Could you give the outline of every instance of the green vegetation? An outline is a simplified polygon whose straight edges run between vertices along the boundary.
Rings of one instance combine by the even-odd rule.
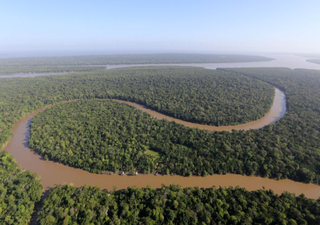
[[[202,130],[192,129],[176,124],[161,120],[157,136],[148,149],[160,154],[161,160],[156,169],[163,173],[187,175],[203,175],[217,173],[221,174],[230,173],[271,177],[280,179],[287,178],[298,181],[320,183],[320,156],[319,152],[320,134],[320,100],[320,72],[311,70],[265,69],[248,69],[218,70],[216,74],[233,74],[234,77],[251,76],[271,83],[285,91],[288,103],[286,116],[276,123],[259,130],[210,133]],[[112,98],[119,98],[123,94],[126,80],[130,77],[130,68],[106,71],[96,71],[91,73],[70,75],[12,79],[4,79],[0,84],[1,142],[6,142],[10,136],[13,124],[25,114],[52,103],[75,99]],[[146,68],[132,69],[131,78],[136,77],[143,87],[152,70],[163,73],[171,71],[187,69],[192,72],[192,68],[176,68]],[[153,94],[149,92],[143,98],[148,98]],[[200,72],[206,70],[198,68],[193,70]],[[93,170],[88,164],[83,167]],[[95,151],[101,151],[98,147]],[[153,168],[149,167],[150,173]],[[132,164],[137,162],[132,160]]]
[[[55,73],[74,72],[83,72],[88,71],[86,72],[100,70],[106,68],[104,67],[69,67],[59,66],[61,67],[56,66],[52,67],[53,66],[36,66],[38,67],[32,66],[22,66],[24,67],[18,66],[7,66],[3,67],[4,66],[0,67],[0,75],[5,75],[16,74],[23,73],[21,74],[34,73]]]
[[[55,57],[48,57],[22,58],[18,58],[0,59],[0,66],[60,66],[83,65],[101,65],[124,64],[162,64],[169,63],[167,64],[178,63],[219,63],[242,62],[246,62],[269,61],[274,59],[260,56],[240,55],[198,54],[128,54],[124,55],[118,54],[120,55],[107,55],[85,56],[77,56]]]
[[[277,137],[278,147],[286,154],[293,154],[289,157],[299,162],[300,167],[304,167],[297,175],[300,177],[309,177],[306,179],[311,180],[316,176],[318,177],[320,173],[320,165],[319,161],[320,149],[320,109],[320,92],[320,72],[316,70],[297,69],[292,71],[288,69],[277,69],[276,71],[265,68],[261,69],[251,68],[253,69],[239,69],[235,70],[229,69],[226,71],[235,71],[239,74],[243,74],[267,82],[276,86],[285,91],[287,99],[287,112],[284,118],[282,118],[280,123],[275,126],[270,126],[270,135]],[[313,175],[311,171],[316,172]]]
[[[64,164],[97,173],[104,173],[111,171],[116,173],[122,170],[129,172],[136,168],[140,173],[158,172],[164,174],[172,173],[187,176],[192,175],[202,175],[218,173],[236,173],[252,175],[268,176],[282,178],[282,173],[285,177],[290,175],[288,169],[279,167],[275,170],[265,170],[279,164],[284,164],[281,159],[275,158],[266,163],[264,157],[264,150],[253,151],[247,149],[243,154],[240,149],[246,149],[250,142],[246,137],[246,132],[222,133],[218,132],[210,134],[206,131],[192,129],[176,123],[155,119],[150,115],[125,104],[111,101],[80,101],[54,106],[35,116],[31,123],[31,136],[28,144],[45,158],[60,162]],[[294,179],[299,179],[297,175]]]
[[[108,77],[106,86],[108,93],[113,94],[114,98],[117,98],[145,105],[152,109],[167,115],[187,121],[218,126],[241,124],[256,120],[262,117],[270,110],[274,96],[274,87],[266,83],[244,76],[222,71],[208,70],[200,68],[185,67],[157,68],[152,67],[148,68],[131,68],[112,70],[108,71]]]
[[[100,101],[96,100],[88,101],[83,100],[66,104],[57,105],[39,113],[31,122],[31,137],[28,144],[47,159],[51,159],[75,167],[81,168],[95,173],[100,172],[100,173],[109,171],[118,172],[119,170],[132,171],[136,168],[139,172],[148,173],[152,172],[155,168],[158,158],[158,154],[150,150],[150,146],[157,134],[161,122],[158,120],[143,112],[125,104],[112,101]]]
[[[318,64],[320,64],[320,59],[309,59],[305,61]]]
[[[30,142],[49,158],[94,172],[115,171],[123,168],[127,171],[135,167],[145,173],[156,171],[166,174],[198,175],[234,173],[248,175],[256,175],[281,179],[286,178],[298,181],[320,183],[320,72],[313,70],[293,70],[280,68],[222,69],[212,72],[198,68],[132,68],[112,70],[99,70],[83,73],[32,78],[2,79],[0,85],[0,144],[4,144],[10,138],[13,125],[24,115],[49,104],[76,99],[113,98],[126,99],[152,106],[161,102],[170,105],[188,106],[194,104],[191,97],[205,95],[204,103],[210,94],[192,92],[192,83],[188,84],[189,80],[195,83],[196,88],[210,89],[222,99],[227,99],[222,87],[206,86],[209,80],[217,76],[225,88],[235,85],[237,79],[254,90],[265,82],[284,90],[287,100],[287,114],[279,121],[260,130],[224,132],[210,132],[185,127],[176,123],[163,120],[157,120],[144,113],[129,106],[109,101],[79,101],[52,107],[35,118],[32,124],[33,133]],[[248,192],[242,189],[181,189],[173,186],[155,190],[130,188],[125,191],[107,193],[92,187],[73,188],[64,186],[55,188],[46,201],[38,220],[43,224],[52,222],[67,223],[130,223],[176,223],[219,223],[302,224],[319,224],[319,201],[307,200],[304,196],[295,197],[291,194],[275,195],[269,191]],[[29,219],[35,203],[40,199],[41,186],[35,175],[20,170],[9,154],[0,151],[0,224],[25,224]],[[176,98],[180,85],[188,90],[185,98]],[[250,96],[239,103],[250,105],[257,96]],[[54,121],[49,117],[41,123],[36,121],[50,113],[58,120]],[[53,139],[48,135],[50,122],[55,127]],[[270,86],[265,84],[264,93],[268,93]],[[108,126],[100,126],[101,121],[109,122]],[[176,117],[181,117],[183,111],[177,111]],[[58,147],[56,150],[45,147]],[[199,81],[194,82],[196,74]],[[233,122],[229,116],[228,123]],[[237,89],[240,95],[243,90]],[[75,139],[77,144],[71,145]],[[164,93],[160,95],[161,87]]]
[[[159,189],[154,189],[150,187],[140,189],[133,187],[120,191],[105,192],[95,187],[85,187],[76,188],[64,185],[65,186],[56,186],[50,193],[48,197],[45,201],[38,220],[42,224],[103,224],[288,224],[292,225],[315,224],[320,224],[320,200],[311,200],[301,195],[297,197],[292,194],[284,193],[279,196],[274,194],[271,190],[261,190],[249,192],[242,188],[185,188],[183,189],[176,185],[164,186]]]
[[[31,172],[21,170],[11,155],[6,152],[2,151],[0,153],[0,224],[27,224],[30,219],[36,202],[40,201],[42,186],[38,178],[35,174],[29,173]]]

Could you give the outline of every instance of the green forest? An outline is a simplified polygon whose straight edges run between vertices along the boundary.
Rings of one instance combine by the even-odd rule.
[[[0,59],[0,66],[67,66],[90,65],[104,65],[127,64],[160,64],[191,63],[220,63],[243,62],[248,62],[269,61],[274,59],[260,56],[245,55],[215,54],[118,54],[116,55],[103,55],[81,56],[50,57],[16,58],[6,58]]]
[[[167,115],[187,121],[198,123],[218,126],[242,124],[256,120],[264,116],[270,109],[274,98],[275,88],[265,82],[228,72],[189,67],[179,67],[163,68],[159,67],[139,68],[132,68],[116,69],[108,71],[107,89],[109,94],[115,98],[135,102]]]
[[[71,186],[63,185],[65,186],[56,186],[50,193],[44,204],[39,216],[38,220],[40,224],[120,224],[239,224],[285,224],[289,225],[320,224],[320,201],[307,199],[304,195],[296,196],[289,193],[284,193],[280,195],[276,195],[270,190],[247,191],[243,188],[217,188],[213,187],[207,189],[195,187],[182,188],[176,185],[164,186],[158,189],[154,189],[150,187],[139,189],[135,187],[128,187],[127,189],[118,191],[102,191],[98,188],[85,186],[78,188]]]
[[[74,67],[54,66],[27,66],[0,66],[0,76],[3,75],[18,74],[43,73],[57,73],[76,72],[86,72],[100,70],[106,68],[104,67]]]
[[[27,224],[31,217],[31,213],[32,213],[36,203],[40,200],[41,194],[42,186],[39,179],[36,174],[33,174],[28,171],[21,170],[11,155],[4,151],[0,151],[0,224]]]
[[[250,76],[266,81],[284,90],[287,98],[287,113],[281,120],[260,130],[209,133],[205,131],[189,128],[170,123],[175,129],[157,134],[173,141],[149,147],[153,151],[166,156],[160,164],[158,169],[164,173],[179,174],[187,176],[191,174],[196,175],[235,173],[249,175],[257,175],[281,179],[286,178],[298,181],[319,183],[320,179],[319,132],[319,107],[319,95],[320,73],[312,70],[295,70],[276,68],[278,69],[241,69],[217,70],[217,74],[224,73],[231,74],[235,77]],[[0,110],[2,114],[0,126],[2,133],[0,137],[2,144],[6,142],[11,135],[12,126],[24,115],[42,107],[53,103],[75,99],[112,98],[118,98],[121,94],[121,86],[130,75],[130,69],[122,69],[98,71],[90,73],[61,75],[31,78],[5,79],[0,84]],[[152,70],[160,71],[168,73],[173,70],[184,70],[190,68],[135,68],[131,74],[133,78],[137,73],[143,76],[138,79],[141,84]],[[171,145],[176,147],[180,150],[163,153],[163,149],[169,149]],[[94,172],[100,171],[95,168],[86,165],[81,167]],[[197,71],[209,71],[201,68],[193,68]],[[145,98],[153,94],[147,91]],[[150,166],[149,173],[154,169]]]
[[[106,70],[99,70],[62,75],[27,78],[2,79],[0,83],[0,145],[6,144],[12,134],[12,127],[22,116],[48,105],[76,99],[83,100],[54,106],[38,116],[40,118],[51,111],[58,119],[60,115],[54,110],[60,107],[66,113],[77,109],[77,103],[87,107],[74,111],[84,118],[87,114],[88,123],[73,132],[79,131],[81,135],[101,135],[100,146],[87,140],[79,143],[75,149],[67,148],[63,157],[49,155],[50,149],[37,149],[44,152],[47,157],[62,163],[73,163],[76,158],[83,159],[80,165],[73,164],[72,166],[83,168],[95,173],[107,171],[110,167],[102,167],[109,165],[118,167],[111,167],[111,171],[122,170],[128,171],[133,167],[145,173],[156,171],[166,174],[198,175],[234,173],[248,175],[256,175],[279,179],[288,178],[297,181],[320,184],[320,72],[315,70],[275,68],[225,69],[213,71],[197,68],[187,68],[173,67],[151,68],[147,67]],[[272,94],[261,102],[273,98],[274,92],[273,85],[285,92],[288,110],[282,119],[259,130],[224,132],[210,132],[190,128],[163,120],[157,120],[126,105],[116,103],[110,108],[112,101],[86,100],[91,99],[123,99],[145,104],[151,108],[154,103],[149,104],[149,100],[166,102],[170,105],[192,103],[190,91],[193,83],[186,81],[195,79],[196,74],[199,74],[199,83],[195,83],[195,87],[205,86],[208,80],[213,81],[215,76],[226,77],[220,81],[226,88],[218,88],[219,84],[211,86],[217,95],[221,93],[220,98],[224,99],[224,90],[228,90],[228,85],[236,87],[236,79],[255,90],[263,84],[266,92]],[[10,185],[6,192],[2,191],[0,218],[9,223],[17,224],[17,220],[26,221],[30,218],[32,204],[22,208],[23,202],[19,203],[21,195],[29,196],[30,202],[36,202],[40,197],[33,189],[40,190],[37,178],[31,174],[31,181],[18,174],[29,174],[17,168],[16,164],[6,159],[11,157],[7,153],[1,152],[4,157],[0,158],[7,166],[1,172],[1,188]],[[289,208],[299,207],[284,216],[268,216],[268,218],[284,219],[289,218],[287,224],[319,223],[316,216],[320,214],[312,212],[320,207],[309,208],[305,205],[298,207],[298,203],[282,203]],[[36,146],[50,146],[54,142],[56,147],[70,146],[73,140],[71,135],[63,137],[67,140],[61,140],[61,134],[66,131],[62,128],[57,127],[57,134],[52,140],[36,143],[37,138],[49,132],[34,133],[31,142]],[[104,117],[91,117],[95,112],[114,113],[118,107],[123,110],[108,120],[117,132],[126,129],[126,137],[114,133],[106,133],[106,129],[98,129],[97,119]],[[105,155],[111,145],[115,145],[113,153],[126,158],[126,163],[117,164],[118,160],[109,161],[112,156]],[[174,98],[179,88],[180,82],[188,88],[187,96],[180,101]],[[20,193],[12,186],[22,183],[32,184],[36,187]],[[161,84],[161,77],[167,81],[172,80],[171,84],[163,87],[166,92],[161,95],[163,99],[158,98],[161,88],[156,86]],[[81,154],[92,154],[92,160],[102,161],[100,167],[93,167],[88,158]],[[138,141],[140,136],[131,136],[130,128],[142,136],[146,134],[150,139],[149,143],[144,140]],[[250,105],[259,95],[246,98],[240,104]],[[234,96],[243,94],[241,89],[233,89]],[[130,158],[136,152],[142,161],[134,160]],[[65,124],[65,119],[55,121],[52,125]],[[12,210],[8,211],[7,202],[3,207],[3,201],[11,202]],[[153,132],[146,132],[150,127],[144,127],[144,123],[157,130]],[[134,112],[135,117],[126,118],[128,111]],[[81,147],[96,148],[90,153]],[[177,111],[176,117],[181,118],[182,111]],[[156,97],[152,91],[144,92],[147,87],[151,90],[155,90]],[[85,120],[78,116],[78,122],[82,124]],[[41,126],[46,127],[51,120],[47,120]],[[139,96],[139,100],[128,98],[131,96]],[[261,104],[260,107],[270,107],[270,104]],[[64,109],[65,105],[74,105],[69,109]],[[17,178],[13,183],[8,177]],[[61,211],[55,219],[61,219]],[[226,216],[224,221],[234,220]],[[277,212],[284,212],[279,208],[275,207]],[[98,109],[89,114],[89,109]],[[21,217],[13,215],[16,211]],[[245,107],[244,112],[252,109]],[[70,121],[74,115],[70,112]],[[114,127],[121,123],[123,127]],[[233,123],[229,116],[228,123]],[[231,199],[237,196],[230,194]],[[261,211],[267,208],[261,206]],[[197,91],[191,92],[196,96]],[[207,101],[207,94],[203,102]],[[40,219],[54,219],[44,217]],[[253,192],[248,192],[250,197]],[[87,212],[80,214],[85,216]]]
[[[69,114],[68,106],[76,105],[69,110],[80,111],[82,103],[71,103],[66,106],[56,106],[39,115],[39,125],[37,129],[37,116],[33,124],[39,133],[32,133],[30,144],[33,147],[45,157],[76,167],[82,168],[91,172],[102,173],[108,170],[116,173],[122,168],[127,171],[137,166],[144,173],[149,173],[155,171],[165,174],[194,175],[220,174],[233,173],[247,175],[256,175],[281,179],[287,178],[298,181],[319,183],[320,179],[319,133],[316,132],[318,123],[310,124],[312,120],[320,120],[310,109],[319,109],[318,81],[320,78],[319,74],[311,74],[315,71],[280,69],[238,69],[228,71],[238,77],[244,74],[248,76],[265,77],[265,81],[273,84],[284,90],[287,95],[288,111],[285,117],[275,124],[267,126],[263,129],[258,130],[225,132],[209,132],[197,129],[191,129],[178,124],[165,121],[158,121],[149,117],[150,122],[145,119],[139,124],[136,118],[128,116],[130,111],[126,115],[115,117],[113,123],[118,124],[124,123],[119,128],[133,126],[134,132],[139,133],[142,137],[132,135],[127,129],[127,135],[120,129],[118,133],[122,132],[124,136],[117,136],[110,134],[110,140],[102,131],[98,129],[99,116],[91,118],[87,116],[93,124],[83,124],[83,131],[76,133],[72,136],[67,135],[70,131],[63,128],[67,126],[64,117],[59,115],[59,111]],[[149,160],[150,156],[146,153],[143,161],[133,157],[135,153],[156,152],[160,156],[158,165],[153,167],[157,160]],[[56,133],[51,133],[50,128],[45,130],[50,133],[44,132],[41,127],[45,125],[40,119],[43,115],[42,121],[53,121],[50,117],[57,117],[54,125]],[[127,160],[121,160],[119,164],[112,160],[115,156],[105,157],[108,152],[117,146],[119,154]],[[80,140],[82,147],[74,141],[74,135],[87,134],[85,142]],[[143,124],[156,124],[157,130],[152,133],[148,127],[140,128]],[[72,148],[71,152],[61,150],[61,143],[66,147],[66,141],[68,146]],[[94,134],[100,140],[94,143],[90,140]],[[303,107],[293,107],[294,103],[299,105],[308,104]],[[127,140],[136,143],[128,146]],[[130,108],[123,108],[123,115]],[[87,112],[95,111],[88,106]],[[118,74],[117,79],[124,80]],[[301,117],[302,124],[297,123]],[[55,140],[48,139],[54,135]],[[72,117],[77,120],[76,113]],[[151,138],[141,138],[145,135]],[[273,76],[279,80],[272,80]],[[306,77],[301,77],[301,72]],[[141,163],[147,167],[141,167]],[[310,135],[306,134],[307,129]],[[306,113],[302,111],[310,110]],[[129,69],[120,69],[125,71]],[[140,140],[131,140],[133,138]],[[110,166],[113,161],[114,165]]]

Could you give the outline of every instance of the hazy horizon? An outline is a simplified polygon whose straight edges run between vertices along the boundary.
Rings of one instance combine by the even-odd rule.
[[[70,55],[99,54],[167,53],[246,54],[283,53],[305,53],[316,54],[320,53],[320,46],[318,42],[320,35],[320,30],[316,28],[320,17],[318,10],[320,3],[309,0],[303,2],[299,1],[275,1],[259,2],[251,0],[241,1],[234,0],[226,2],[200,1],[196,3],[181,1],[166,1],[156,2],[134,1],[108,2],[100,0],[92,2],[80,2],[76,0],[47,2],[33,0],[25,2],[14,0],[1,3],[0,16],[2,23],[0,34],[0,55],[13,55],[18,52],[25,54],[32,52],[36,55],[41,52],[53,55],[58,53]]]
[[[196,51],[171,51],[173,52],[167,51],[131,51],[96,51],[92,50],[84,51],[78,50],[80,51],[59,51],[50,50],[46,51],[16,51],[0,52],[0,59],[11,58],[19,58],[42,57],[56,57],[79,56],[86,56],[109,55],[119,55],[142,54],[201,54],[234,55],[242,55],[261,56],[269,58],[277,58],[283,55],[290,55],[299,57],[303,57],[307,59],[316,58],[320,58],[320,54],[314,53],[299,53],[273,52],[267,53],[269,52],[235,52],[229,51],[231,52],[221,51],[212,52]]]

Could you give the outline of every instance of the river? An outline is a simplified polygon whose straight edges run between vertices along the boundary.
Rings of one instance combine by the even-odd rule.
[[[114,185],[119,189],[123,189],[130,186],[144,187],[148,185],[155,187],[161,187],[161,184],[169,185],[170,184],[178,184],[183,187],[192,186],[206,187],[217,186],[237,186],[244,187],[250,191],[260,189],[264,187],[267,189],[272,189],[275,193],[279,194],[285,191],[291,192],[298,195],[304,193],[309,198],[316,198],[320,197],[320,187],[316,185],[296,182],[289,180],[281,180],[279,181],[272,179],[258,177],[237,175],[232,174],[224,175],[217,175],[204,177],[190,176],[192,177],[172,176],[168,175],[162,176],[148,175],[128,176],[108,175],[94,174],[83,170],[70,167],[55,162],[42,160],[42,157],[30,150],[28,146],[29,128],[30,122],[32,118],[39,110],[22,118],[13,128],[14,135],[4,149],[14,156],[19,165],[23,168],[40,175],[42,183],[44,186],[44,191],[52,187],[56,184],[72,183],[76,186],[88,185],[93,186],[97,186],[103,189],[112,189]]]
[[[191,176],[193,177],[151,175],[126,176],[93,174],[83,170],[70,167],[50,161],[45,161],[37,154],[30,150],[28,146],[29,128],[30,122],[32,118],[39,110],[22,118],[13,128],[13,136],[4,149],[14,156],[19,165],[25,169],[40,175],[45,191],[57,184],[72,183],[76,186],[87,185],[97,186],[103,189],[110,189],[114,186],[121,189],[131,186],[144,187],[148,185],[155,187],[160,187],[162,183],[166,185],[173,184],[178,184],[183,187],[192,186],[206,187],[217,186],[236,186],[245,187],[248,191],[260,189],[264,187],[267,189],[272,189],[275,193],[279,194],[285,191],[291,192],[298,195],[303,193],[309,198],[316,198],[320,197],[320,187],[316,185],[296,182],[287,179],[278,181],[266,178],[230,174],[226,175],[218,175],[203,177]],[[265,117],[270,113],[270,117],[265,124],[255,121],[251,123],[256,123],[257,127],[250,127],[253,129],[257,129],[274,122],[280,119],[285,114],[285,96],[280,90],[276,89],[274,102],[270,112]],[[174,120],[188,126],[211,130],[222,129],[224,127],[216,127],[194,124],[167,117],[158,113],[130,102],[130,104],[145,111],[160,119],[165,118],[169,120]],[[224,64],[220,67],[228,68],[235,67],[268,67],[267,64],[272,62],[271,67],[275,67],[274,64],[277,60],[269,62],[241,63],[241,66],[237,63]],[[300,64],[296,64],[291,66],[283,66],[288,64],[278,63],[278,66],[282,67],[297,68],[320,69],[320,65],[318,65],[306,62],[302,62],[301,57],[295,57],[300,59]],[[217,64],[203,65],[196,65],[212,69],[218,68]],[[242,125],[229,127],[228,129],[248,129]],[[127,67],[123,65],[115,67],[109,67],[107,68]],[[25,76],[37,76],[37,74],[28,74]]]
[[[284,67],[292,69],[300,68],[320,70],[320,65],[318,64],[307,62],[305,61],[310,58],[288,54],[263,54],[263,56],[276,59],[271,61],[255,62],[250,62],[228,63],[199,63],[177,64],[142,64],[120,65],[91,65],[94,66],[105,66],[109,69],[123,68],[130,67],[136,67],[157,66],[185,66],[202,67],[207,69],[228,68],[243,68],[266,67]],[[65,73],[34,73],[30,74],[22,74],[4,75],[0,75],[0,78],[29,77],[43,76],[50,75],[60,75]]]
[[[255,121],[249,122],[249,123],[231,126],[214,126],[198,124],[185,121],[162,114],[153,110],[147,108],[142,105],[126,101],[120,100],[114,100],[116,101],[128,104],[150,114],[154,117],[158,119],[165,119],[169,121],[174,121],[177,123],[193,128],[197,128],[206,130],[211,131],[225,131],[240,130],[259,129],[269,124],[274,123],[283,117],[286,111],[286,104],[285,95],[282,91],[275,87],[275,94],[273,103],[271,108],[269,112],[263,117]]]

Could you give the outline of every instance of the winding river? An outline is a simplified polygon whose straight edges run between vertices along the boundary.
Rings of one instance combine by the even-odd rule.
[[[128,104],[148,113],[154,117],[158,119],[165,119],[169,121],[174,121],[177,123],[193,128],[197,128],[206,130],[211,131],[225,131],[240,130],[259,129],[269,124],[274,123],[283,117],[286,111],[286,104],[285,95],[282,91],[275,87],[275,94],[273,103],[271,108],[269,112],[263,117],[255,121],[249,122],[249,123],[231,126],[216,126],[204,125],[185,121],[165,115],[153,110],[147,108],[142,105],[126,101],[120,100],[114,100],[116,101]]]
[[[25,169],[40,175],[44,187],[44,191],[52,187],[57,184],[72,183],[76,186],[87,185],[97,186],[103,189],[112,189],[115,185],[119,190],[131,186],[144,187],[148,185],[155,187],[159,187],[163,184],[167,185],[172,184],[178,184],[183,187],[192,186],[206,187],[217,186],[237,186],[244,187],[250,191],[260,189],[264,187],[267,189],[272,189],[275,193],[279,194],[285,191],[291,192],[298,195],[302,193],[307,197],[317,199],[320,195],[320,187],[316,185],[296,182],[287,179],[279,181],[272,179],[250,176],[246,176],[230,174],[224,175],[218,175],[203,177],[199,177],[193,176],[189,177],[175,176],[161,176],[147,175],[129,176],[107,175],[93,174],[83,170],[70,167],[50,161],[45,161],[40,156],[29,149],[28,142],[30,132],[29,127],[32,117],[40,111],[45,109],[45,107],[22,118],[13,128],[13,136],[4,149],[14,156],[19,165]],[[263,118],[246,124],[234,126],[218,127],[190,123],[166,116],[144,107],[135,103],[125,102],[147,112],[158,119],[166,119],[170,121],[175,121],[191,127],[197,127],[201,129],[212,130],[225,130],[230,131],[233,129],[244,130],[261,128],[266,125],[275,122],[284,116],[286,109],[285,96],[283,92],[275,88],[275,96],[272,108]],[[269,67],[264,63],[251,63],[257,67]],[[307,64],[310,66],[319,69],[318,65]],[[229,65],[225,64],[219,67],[233,67]],[[204,65],[196,65],[199,66],[208,67]],[[37,76],[35,73],[31,76]],[[251,67],[247,65],[243,67]],[[116,66],[110,68],[118,68]],[[212,66],[208,68],[214,69]]]
[[[161,185],[178,184],[183,187],[192,186],[206,187],[217,186],[237,186],[244,187],[250,191],[260,189],[264,187],[267,189],[272,189],[275,193],[279,194],[286,191],[298,194],[304,193],[307,197],[317,199],[320,195],[320,187],[316,185],[296,182],[289,180],[281,180],[279,181],[272,179],[250,176],[246,176],[230,174],[224,175],[218,175],[203,177],[199,177],[193,176],[189,177],[162,175],[157,176],[153,175],[123,176],[94,174],[83,170],[70,167],[55,162],[42,160],[42,157],[30,150],[28,146],[29,131],[29,127],[32,117],[45,108],[43,108],[24,117],[13,127],[14,135],[4,149],[14,156],[19,165],[23,168],[40,175],[44,187],[44,191],[52,187],[56,184],[72,183],[76,186],[88,185],[97,186],[103,189],[112,189],[114,185],[119,189],[123,189],[130,186],[144,187],[148,185],[155,187],[161,187]]]

